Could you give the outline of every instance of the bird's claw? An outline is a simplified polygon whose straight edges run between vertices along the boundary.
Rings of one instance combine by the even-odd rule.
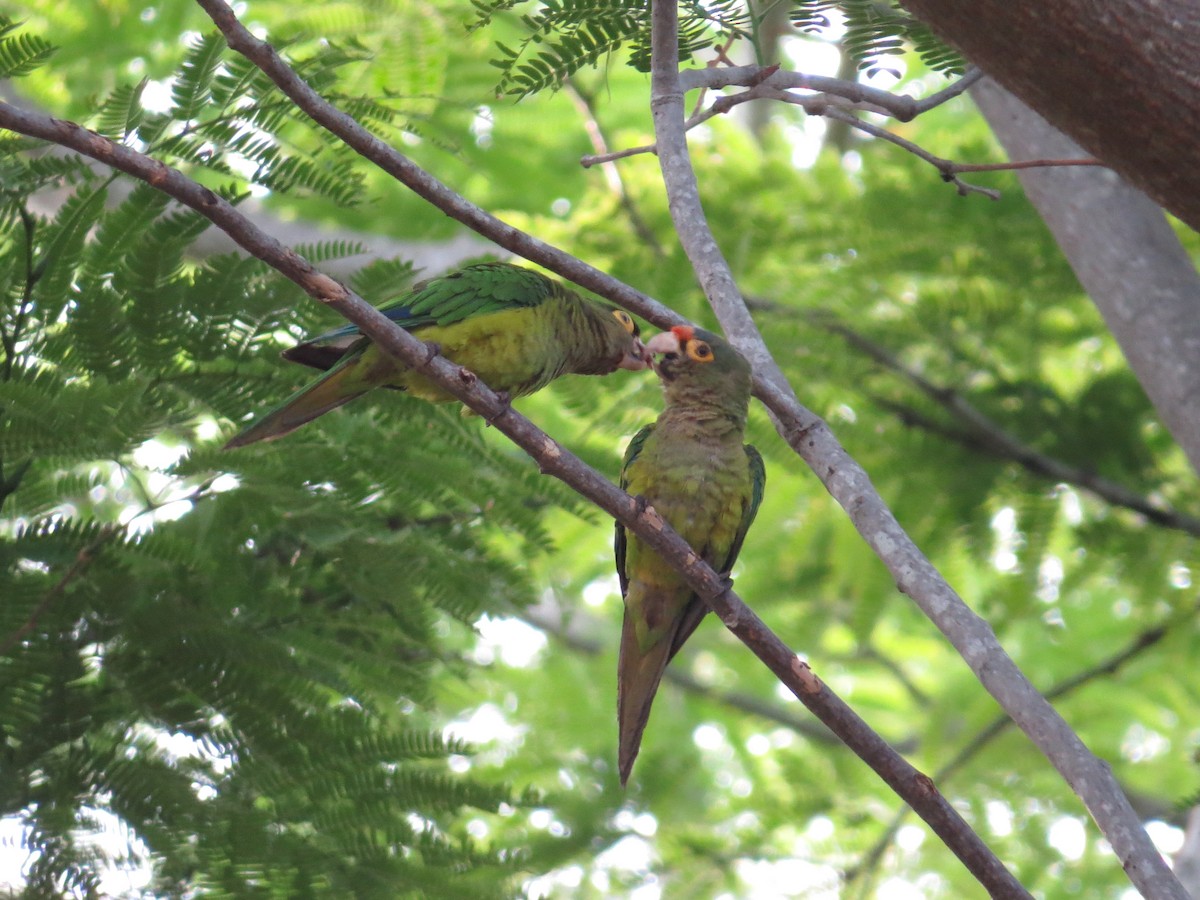
[[[427,366],[435,357],[442,355],[442,347],[440,343],[431,340],[424,342],[426,353],[424,362]]]
[[[510,393],[505,390],[494,390],[498,404],[498,408],[496,412],[487,416],[487,423],[489,426],[502,416],[511,410],[512,399]]]
[[[731,570],[717,573],[718,580],[721,585],[723,592],[732,591],[734,582],[732,577]]]

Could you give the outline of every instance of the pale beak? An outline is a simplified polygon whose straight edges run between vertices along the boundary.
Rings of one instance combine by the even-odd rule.
[[[646,343],[646,350],[651,354],[658,354],[679,353],[681,348],[678,336],[671,331],[665,331],[656,335]]]
[[[625,355],[619,364],[619,368],[634,371],[638,371],[650,368],[652,361],[650,353],[640,339],[635,337],[633,349]]]

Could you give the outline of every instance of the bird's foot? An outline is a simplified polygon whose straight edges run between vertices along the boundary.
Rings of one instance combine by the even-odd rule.
[[[489,426],[512,409],[512,398],[510,393],[505,390],[494,390],[498,404],[498,407],[495,413],[485,416]]]
[[[424,363],[427,365],[436,357],[442,355],[442,345],[436,341],[423,341],[426,352]]]
[[[732,591],[734,582],[730,571],[729,570],[717,573],[719,582],[721,584],[723,592],[726,591]]]

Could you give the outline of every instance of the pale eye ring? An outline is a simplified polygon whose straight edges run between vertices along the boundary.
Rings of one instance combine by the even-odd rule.
[[[623,310],[618,309],[612,311],[614,317],[618,320],[628,333],[632,334],[636,334],[636,324],[630,315]]]

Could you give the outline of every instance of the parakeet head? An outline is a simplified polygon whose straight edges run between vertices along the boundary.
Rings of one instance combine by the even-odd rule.
[[[653,366],[662,383],[668,403],[684,401],[688,397],[708,404],[727,397],[731,405],[744,408],[748,405],[751,386],[751,367],[744,357],[719,335],[689,326],[675,326],[668,331],[658,334],[647,342],[646,347],[655,359]]]
[[[652,361],[650,355],[640,338],[640,329],[636,321],[625,310],[614,307],[603,306],[604,330],[607,344],[613,351],[614,367],[635,371],[639,371],[650,367]]]

